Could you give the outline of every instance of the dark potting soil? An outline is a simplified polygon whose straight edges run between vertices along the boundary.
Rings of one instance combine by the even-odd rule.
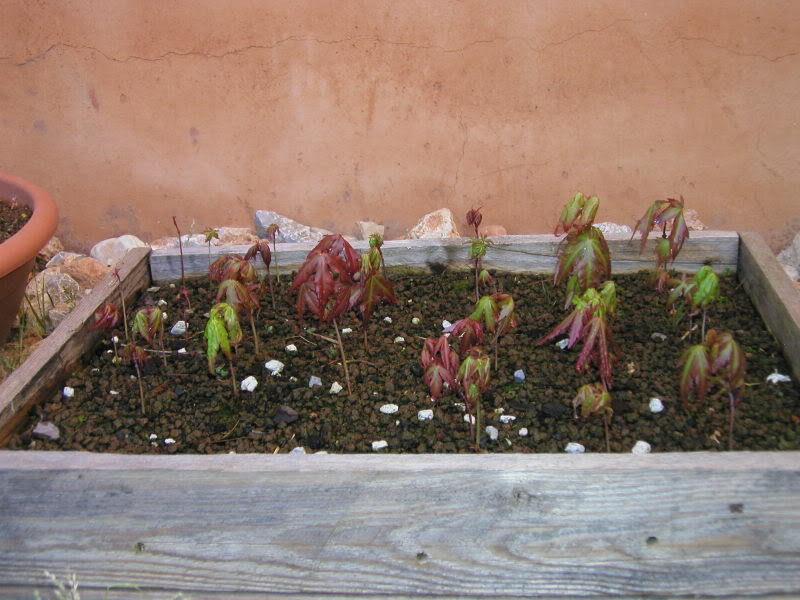
[[[0,243],[5,241],[16,233],[28,222],[32,215],[31,209],[25,205],[12,200],[0,198]]]
[[[138,303],[167,301],[168,324],[164,342],[170,351],[166,368],[156,355],[147,363],[143,380],[148,414],[142,415],[134,367],[116,363],[109,339],[64,384],[75,389],[73,398],[58,396],[35,410],[22,433],[13,438],[9,447],[135,453],[287,452],[302,446],[307,451],[372,452],[372,441],[386,440],[388,447],[381,452],[473,452],[463,408],[452,393],[432,403],[421,375],[419,356],[424,337],[439,335],[443,318],[453,322],[472,311],[471,278],[467,272],[448,272],[438,275],[393,275],[399,302],[378,307],[369,326],[369,349],[365,351],[359,321],[353,312],[338,324],[353,331],[343,334],[354,391],[348,396],[337,347],[319,336],[335,337],[332,325],[320,325],[310,314],[304,324],[296,318],[285,275],[277,289],[277,311],[265,294],[257,322],[262,354],[254,357],[249,322],[242,322],[245,338],[234,359],[237,384],[250,375],[259,382],[253,392],[232,393],[230,376],[208,374],[203,335],[206,311],[212,306],[214,290],[203,281],[188,282],[194,313],[186,316],[190,327],[186,336],[172,336],[167,331],[184,314],[173,285],[145,294]],[[562,452],[568,442],[580,442],[589,451],[605,451],[602,419],[595,417],[575,419],[570,403],[580,385],[598,380],[593,365],[583,375],[574,368],[580,347],[562,351],[553,342],[536,348],[533,343],[566,316],[562,308],[563,291],[552,288],[547,277],[497,273],[498,285],[516,299],[520,326],[500,341],[499,362],[483,402],[483,426],[492,425],[500,432],[497,440],[482,437],[482,452]],[[700,337],[698,331],[682,340],[688,326],[686,321],[675,327],[665,310],[665,296],[648,288],[646,274],[616,277],[620,306],[614,332],[621,353],[615,365],[612,391],[614,412],[610,425],[611,451],[629,452],[637,440],[649,441],[654,451],[727,449],[728,397],[716,396],[686,411],[679,400],[677,363],[682,351]],[[771,384],[765,378],[775,371],[788,375],[789,367],[735,278],[722,278],[722,299],[708,312],[708,326],[731,331],[747,353],[747,388],[736,412],[735,449],[800,449],[800,388],[795,382]],[[40,419],[54,422],[61,432],[58,441],[32,440],[31,429]],[[272,376],[263,365],[272,358],[286,364],[280,376]],[[666,406],[662,413],[651,413],[648,404],[656,396]],[[433,409],[433,420],[420,422],[417,411]],[[383,414],[379,408],[387,403],[400,406],[395,414]],[[320,377],[323,386],[308,388],[310,376]],[[338,394],[329,393],[334,381],[346,388]],[[516,383],[513,373],[522,368],[526,380]],[[502,423],[501,415],[517,417],[511,423]],[[227,361],[220,355],[217,364],[227,370]],[[287,352],[286,345],[295,344],[297,352]],[[124,342],[123,331],[113,332]]]

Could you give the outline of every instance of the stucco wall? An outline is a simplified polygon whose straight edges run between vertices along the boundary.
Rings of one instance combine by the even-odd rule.
[[[482,205],[486,221],[504,224],[511,234],[550,231],[562,203],[577,190],[602,197],[600,219],[631,223],[653,199],[681,194],[711,228],[761,231],[778,248],[800,224],[800,129],[800,2],[628,1],[263,0],[224,2],[217,0],[4,0],[0,5],[0,168],[36,181],[54,192],[62,211],[60,235],[68,242],[84,248],[99,239],[129,231],[147,239],[170,233],[173,213],[184,226],[250,225],[255,208],[269,208],[308,223],[349,233],[358,218],[385,222],[390,236],[399,236],[426,211],[448,205],[460,217],[472,205]]]

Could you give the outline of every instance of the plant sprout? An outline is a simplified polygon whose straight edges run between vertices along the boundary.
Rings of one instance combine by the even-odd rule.
[[[481,423],[481,399],[488,386],[491,370],[490,359],[479,347],[472,347],[461,363],[456,376],[459,391],[465,404],[469,418],[470,435],[475,441],[476,450],[479,446]],[[477,422],[477,433],[474,427]],[[476,417],[472,418],[475,411]]]
[[[232,346],[236,346],[242,341],[242,333],[236,310],[229,304],[222,302],[215,305],[209,312],[209,316],[204,335],[207,345],[208,370],[211,375],[215,375],[215,364],[218,353],[222,352],[228,360],[230,371],[233,394],[238,397],[235,372],[232,360]]]
[[[132,332],[134,336],[138,334],[152,346],[155,347],[155,341],[157,337],[161,351],[163,363],[167,367],[166,354],[163,341],[164,329],[163,314],[159,307],[153,306],[146,306],[138,311],[135,316],[132,328]]]
[[[211,240],[215,239],[219,240],[219,233],[217,229],[211,228],[206,228],[202,233],[205,237],[205,242],[207,243],[208,251],[208,264],[210,268],[211,262]]]
[[[592,414],[601,414],[603,418],[606,448],[606,452],[610,453],[609,430],[610,419],[613,414],[611,395],[602,383],[593,383],[581,386],[572,402],[573,408],[575,412],[575,418],[577,418],[577,408],[581,407],[581,417],[586,418]]]
[[[372,247],[368,253],[364,253],[361,258],[361,269],[359,279],[355,281],[351,292],[350,307],[357,307],[362,315],[362,323],[365,351],[368,347],[367,334],[367,327],[375,306],[381,301],[396,303],[396,298],[393,285],[386,277],[382,268],[383,264],[379,245]]]
[[[488,237],[480,235],[479,230],[480,223],[482,222],[482,215],[479,208],[468,210],[466,217],[467,223],[474,229],[474,236],[467,242],[470,246],[470,258],[473,262],[474,266],[474,275],[475,301],[478,302],[480,295],[479,287],[481,282],[487,282],[491,280],[489,273],[482,268],[482,260],[486,254],[488,246],[492,245],[491,241]]]
[[[671,291],[666,304],[675,311],[677,322],[681,319],[683,314],[681,305],[674,306],[682,298],[688,306],[690,322],[689,331],[692,332],[691,318],[702,311],[702,319],[701,340],[705,337],[706,316],[708,307],[719,298],[719,279],[710,266],[704,265],[693,277],[688,277],[684,274],[682,278],[671,282],[675,287]]]
[[[133,363],[137,374],[137,380],[139,391],[142,414],[146,415],[146,408],[141,375],[141,367],[147,362],[148,358],[145,349],[134,341],[131,341],[123,348],[122,353],[123,358]]]
[[[482,324],[484,329],[494,334],[492,341],[495,359],[495,369],[497,364],[498,346],[499,338],[507,333],[518,325],[518,320],[516,316],[514,298],[508,293],[496,293],[490,296],[484,296],[478,301],[470,318]]]
[[[191,311],[191,303],[188,290],[185,285],[184,259],[183,255],[181,233],[177,223],[176,217],[172,216],[173,223],[178,235],[179,250],[180,254],[181,274],[181,280],[178,297],[183,298],[187,304],[187,308]]]
[[[269,242],[266,240],[260,240],[248,249],[248,250],[244,256],[244,260],[249,261],[253,259],[256,255],[260,255],[261,258],[266,270],[265,280],[266,280],[269,288],[273,309],[275,310],[276,306],[270,271],[270,265],[272,258],[272,253],[269,247]]]
[[[276,249],[276,242],[277,234],[280,233],[280,229],[278,225],[272,222],[266,229],[265,234],[267,239],[271,240],[273,247],[273,251],[272,255],[274,259],[275,264],[276,276],[276,283],[280,286],[280,274],[278,266],[278,259]]]
[[[233,279],[226,279],[220,285],[215,300],[218,304],[224,297],[224,302],[234,307],[236,311],[242,310],[247,314],[251,327],[254,343],[254,355],[259,356],[259,341],[256,329],[254,316],[256,311],[260,308],[257,295],[258,284],[245,284]]]

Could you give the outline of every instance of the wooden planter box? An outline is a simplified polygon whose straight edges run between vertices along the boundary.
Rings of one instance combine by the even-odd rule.
[[[721,596],[800,597],[800,452],[664,453],[649,455],[286,455],[142,456],[62,452],[0,452],[0,597],[32,597],[34,589],[47,590],[46,570],[60,575],[77,573],[82,598],[164,598],[182,592],[186,598],[320,597],[561,597]],[[800,378],[800,297],[758,234],[693,231],[676,268],[694,271],[709,259],[717,270],[735,271],[784,350],[795,379]],[[65,376],[101,335],[89,330],[95,308],[107,299],[117,300],[116,280],[110,277],[97,287],[0,388],[0,445],[33,405],[56,392]],[[500,237],[487,266],[520,271],[552,271],[557,239],[546,235]],[[152,284],[176,280],[180,267],[175,250],[131,250],[121,268],[122,292],[129,298]],[[421,267],[434,262],[460,263],[468,254],[461,240],[385,242],[386,263]],[[615,274],[651,267],[651,251],[639,257],[638,243],[608,235]],[[311,245],[285,243],[277,248],[280,268],[300,265]],[[188,276],[206,274],[209,253],[200,248],[184,251]],[[240,248],[214,248],[213,256]]]

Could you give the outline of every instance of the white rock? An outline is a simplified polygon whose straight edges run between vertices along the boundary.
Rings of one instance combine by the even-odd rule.
[[[566,339],[561,340],[555,344],[558,348],[562,350],[566,349],[569,343],[569,338],[564,338]]]
[[[308,387],[311,388],[315,386],[322,386],[322,382],[320,378],[316,376],[311,376],[308,383]]]
[[[516,420],[517,417],[512,415],[506,415],[504,414],[499,417],[499,419],[503,424],[507,424],[511,423]]]
[[[348,334],[352,332],[352,328],[346,327],[341,330],[341,333],[346,334]]]
[[[664,406],[662,400],[654,397],[650,399],[649,404],[649,410],[653,413],[659,413],[664,410]]]
[[[180,336],[185,334],[187,330],[187,325],[185,321],[179,319],[173,326],[169,332],[173,335]]]
[[[603,222],[599,223],[595,223],[594,226],[601,230],[603,234],[617,234],[615,233],[631,235],[632,229],[627,225],[610,222]]]
[[[337,394],[342,391],[343,388],[339,382],[333,382],[333,383],[330,388],[329,393],[333,394]]]
[[[385,404],[380,407],[380,412],[386,414],[393,414],[399,411],[399,406],[395,404]]]
[[[414,317],[410,320],[413,325],[417,325],[420,323],[420,319],[418,317]]]
[[[119,395],[120,392],[119,392],[115,390],[110,390],[109,393],[111,395]]]
[[[290,452],[290,454],[299,455],[305,455],[306,453],[305,448],[303,447],[294,447]]]
[[[775,384],[783,382],[789,382],[792,380],[789,376],[781,374],[776,370],[771,374],[767,376],[766,381],[770,383]]]
[[[177,353],[182,354],[186,354],[187,352],[186,348],[184,347],[183,347],[179,349],[178,348]]]
[[[782,265],[788,277],[793,281],[800,280],[800,270],[796,267],[789,265]]]
[[[662,342],[666,340],[668,336],[664,334],[659,332],[653,332],[651,335],[651,339],[654,341]]]
[[[162,312],[162,316],[163,320],[167,320],[168,318],[168,316],[166,312]],[[176,324],[177,326],[177,323]]]
[[[262,239],[266,239],[266,229],[273,223],[279,226],[279,230],[276,235],[276,240],[278,243],[285,242],[317,242],[321,240],[324,235],[330,234],[333,232],[323,229],[311,227],[302,224],[289,218],[269,210],[257,210],[254,216],[256,233]]]
[[[296,345],[292,344],[288,344],[285,348],[286,351],[289,352],[295,352],[298,350],[297,349]]]
[[[494,440],[493,441],[498,439],[499,432],[497,428],[493,426],[489,425],[485,429],[486,434],[489,436],[490,440]]]
[[[521,437],[527,437],[529,432],[527,428],[520,428],[518,432],[518,435]]]
[[[573,442],[569,442],[565,448],[565,452],[570,453],[585,453],[585,448],[582,444]]]
[[[131,235],[123,235],[118,237],[106,239],[95,244],[90,251],[90,256],[101,262],[104,266],[114,266],[121,260],[130,249],[148,246],[142,240],[135,236]]]
[[[176,443],[174,439],[172,438],[167,438],[164,440],[164,444],[167,445],[175,444]]]
[[[150,293],[155,293],[159,291],[160,291],[161,287],[159,286],[154,286],[147,288],[147,290],[146,291]]]
[[[639,455],[649,454],[651,451],[651,446],[648,442],[641,440],[636,442],[631,451],[632,454]]]
[[[155,303],[159,306],[166,306],[167,304],[167,303],[164,299],[160,299]]]
[[[257,388],[258,382],[254,376],[249,376],[241,382],[241,389],[244,391],[252,392]]]
[[[356,234],[359,240],[368,240],[372,234],[376,234],[382,237],[384,236],[385,226],[371,221],[356,221],[355,223],[357,230]]]
[[[293,383],[296,383],[298,380],[298,378],[294,376],[290,376],[289,381]]]
[[[396,336],[393,341],[395,344],[400,343],[405,343],[405,339],[401,336]]]
[[[519,383],[523,382],[525,379],[525,374],[523,370],[519,369],[515,371],[513,375],[516,382]]]
[[[62,391],[62,395],[67,398],[70,398],[74,396],[74,389],[71,387],[65,386]]]
[[[159,436],[154,433],[153,433],[149,435],[148,439],[151,441],[156,440],[158,437]]]
[[[452,323],[445,319],[445,320],[442,321],[441,326],[442,324],[442,329],[447,329],[451,327],[452,325]]]
[[[372,443],[372,447],[373,451],[377,451],[388,447],[388,443],[384,440],[379,440],[381,441],[373,441]]]
[[[414,227],[407,232],[406,239],[429,239],[456,238],[460,237],[452,212],[447,208],[442,208],[423,216]]]
[[[32,435],[37,438],[49,440],[53,441],[58,439],[60,435],[59,428],[54,423],[46,421],[41,421],[33,428]]]
[[[385,316],[383,320],[387,323],[392,323],[392,318],[388,316]]]
[[[432,420],[434,415],[433,410],[428,409],[418,411],[417,416],[418,420],[421,421]]]
[[[265,368],[270,371],[272,376],[276,376],[280,374],[283,369],[285,365],[280,360],[273,359],[265,363]]]
[[[475,417],[471,415],[467,414],[466,414],[462,417],[464,421],[470,424],[475,424]]]
[[[119,343],[119,339],[118,336],[113,336],[111,339],[114,344],[115,344]]]

